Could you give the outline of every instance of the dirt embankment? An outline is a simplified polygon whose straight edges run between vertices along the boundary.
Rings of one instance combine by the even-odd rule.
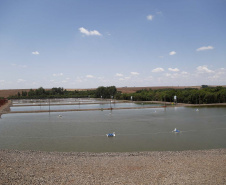
[[[216,149],[214,150],[193,151],[163,152],[144,152],[122,153],[76,153],[54,152],[26,151],[0,150],[0,184],[46,184],[50,185],[65,184],[128,184],[189,184],[226,184],[226,149]]]
[[[28,92],[31,90],[29,89],[9,89],[7,90],[0,90],[0,97],[2,97],[6,98],[10,96],[17,95],[18,93],[18,91],[21,95],[23,90],[24,91]]]
[[[11,100],[7,100],[9,101],[5,104],[1,106],[0,107],[0,118],[1,116],[1,115],[9,112],[10,110],[10,106],[12,106],[12,104]]]

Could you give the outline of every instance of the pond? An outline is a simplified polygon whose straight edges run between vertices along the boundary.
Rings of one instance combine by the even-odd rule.
[[[45,107],[44,105],[38,106],[28,106],[30,105],[23,106],[19,106],[11,107],[10,110],[13,111],[30,111],[49,110],[61,110],[80,109],[98,109],[111,108],[109,107],[116,108],[122,108],[141,107],[145,107],[164,106],[159,104],[144,103],[146,104],[138,103],[134,103],[130,102],[132,103],[92,103],[81,104],[73,105],[55,105],[55,104],[50,106],[46,105]]]
[[[49,151],[106,152],[120,152],[143,151],[161,151],[196,150],[205,149],[226,148],[226,107],[214,107],[210,108],[204,107],[195,108],[181,107],[171,107],[169,108],[158,108],[136,109],[121,110],[87,111],[54,113],[32,113],[4,114],[0,120],[0,149],[36,150]],[[107,138],[105,134],[115,132],[116,136],[111,138]],[[181,131],[177,133],[172,132],[176,128]]]

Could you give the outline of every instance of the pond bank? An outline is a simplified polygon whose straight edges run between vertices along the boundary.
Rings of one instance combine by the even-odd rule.
[[[10,110],[10,106],[12,106],[12,101],[11,100],[7,100],[9,101],[5,104],[1,106],[0,107],[0,117],[1,119],[1,115],[9,112]]]
[[[143,152],[121,153],[92,153],[52,152],[4,150],[0,150],[0,169],[1,174],[0,179],[0,184],[226,184],[226,149],[214,149],[212,150],[186,151],[170,152],[172,151],[160,152]]]

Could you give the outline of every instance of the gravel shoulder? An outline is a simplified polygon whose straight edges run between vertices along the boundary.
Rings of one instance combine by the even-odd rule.
[[[30,151],[0,150],[0,184],[226,184],[226,149],[214,149],[212,150],[188,151],[180,151],[172,152],[168,151],[164,152],[144,152],[122,153],[80,153],[52,152]]]

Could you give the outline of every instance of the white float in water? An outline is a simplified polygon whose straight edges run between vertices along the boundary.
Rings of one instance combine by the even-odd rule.
[[[59,115],[59,117],[62,117],[62,115]]]
[[[115,132],[111,133],[105,135],[108,137],[114,137],[115,136]]]
[[[199,111],[199,109],[196,109],[196,111]]]
[[[181,132],[175,128],[172,132],[177,133]]]

